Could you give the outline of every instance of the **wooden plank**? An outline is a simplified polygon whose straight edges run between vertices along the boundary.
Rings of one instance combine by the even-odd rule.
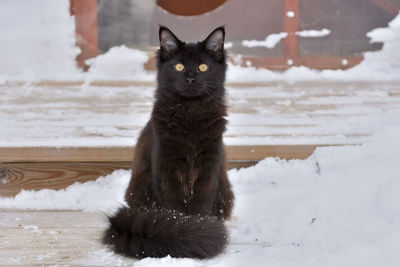
[[[117,256],[113,256],[107,260],[116,260],[112,263],[108,262],[102,262],[101,257],[96,260],[92,254],[98,252],[95,255],[104,257],[108,252],[105,246],[101,244],[100,239],[106,226],[106,218],[103,214],[91,212],[71,211],[24,211],[0,210],[0,245],[1,249],[0,256],[0,266],[51,266],[115,266],[125,262],[125,264],[133,264],[134,260]]]
[[[285,85],[290,87],[297,86],[295,87],[318,86],[327,90],[331,87],[338,86],[349,85],[348,81],[320,81],[317,80],[313,81],[297,81],[295,84],[282,81],[248,82],[230,82],[226,83],[226,87],[260,87]],[[0,86],[0,88],[12,86],[17,87],[27,86],[28,85],[38,87],[62,87],[83,85],[85,81],[67,81],[45,80],[35,82],[23,82],[25,81],[8,82]],[[116,80],[112,81],[108,80],[97,80],[90,83],[89,86],[112,87],[119,87],[142,86],[156,86],[155,82],[151,82],[130,80]],[[366,86],[392,86],[399,87],[399,81],[381,81],[377,82],[371,81],[352,81],[350,84],[357,87]],[[362,57],[354,57],[353,60],[362,60]]]
[[[9,162],[113,162],[130,161],[133,159],[134,151],[134,147],[0,147],[0,162],[4,163]],[[310,156],[317,146],[315,145],[263,145],[245,146],[238,145],[234,146],[226,146],[227,160],[244,160],[257,161],[267,157],[280,157],[284,159],[304,159]]]
[[[349,86],[349,81],[319,81],[298,81],[294,84],[288,83],[284,81],[247,82],[227,82],[225,87],[256,87],[279,86],[284,85],[287,87],[291,87],[295,86],[299,87],[314,86],[319,86],[322,88],[328,88],[336,86]],[[10,82],[0,85],[0,88],[7,87],[21,87],[25,86],[44,87],[59,87],[80,86],[84,84],[84,81],[68,81],[46,80],[40,80],[42,81],[34,82],[16,81]],[[89,86],[110,87],[120,87],[143,86],[156,87],[156,82],[128,80],[95,80],[90,83]],[[315,60],[321,65],[333,67],[341,63],[342,57],[307,57],[305,58],[295,59],[294,62],[298,62],[299,59],[306,64],[311,66]],[[381,82],[367,81],[352,81],[350,85],[358,87],[365,86],[372,87],[370,86],[381,86],[379,87],[390,86],[399,86],[399,81],[385,81]],[[279,61],[284,64],[284,59],[280,58],[275,58],[270,62],[269,58],[255,57],[250,58],[243,57],[244,61],[248,59],[251,60],[254,67],[261,68],[263,65]],[[363,60],[362,56],[345,57],[348,61],[348,65],[342,67],[344,68],[342,69],[359,64]]]
[[[103,232],[108,224],[105,214],[101,212],[65,211],[40,211],[18,210],[0,210],[0,266],[12,266],[135,266],[137,260],[121,256],[113,253],[105,246],[100,241]],[[229,245],[235,250],[242,250],[250,245],[264,247],[269,245],[258,242],[241,242],[238,240],[231,240]],[[227,223],[229,230],[234,230],[237,226],[236,220],[234,219]]]
[[[62,189],[76,182],[84,182],[96,179],[101,176],[107,175],[118,169],[127,169],[131,168],[131,162],[108,162],[94,163],[78,162],[56,163],[0,163],[0,195],[5,196],[11,196],[15,195],[23,189],[27,190],[54,189]]]
[[[231,160],[261,160],[267,157],[278,157],[284,159],[305,159],[309,157],[313,153],[317,146],[315,145],[265,145],[261,146],[227,146],[226,149],[228,161]]]
[[[94,179],[108,174],[117,169],[129,169],[131,166],[131,160],[133,156],[133,148],[129,147],[93,148],[84,147],[72,148],[26,147],[20,148],[0,148],[0,158],[2,163],[0,163],[0,194],[4,196],[11,196],[17,194],[21,189],[32,190],[37,190],[45,188],[56,189],[64,188],[75,182],[83,182]],[[309,157],[313,152],[317,146],[313,145],[293,145],[289,146],[229,146],[226,148],[228,157],[228,168],[236,168],[247,167],[253,165],[265,157],[279,157],[285,159],[303,159]]]
[[[22,189],[29,190],[38,190],[46,188],[51,189],[59,189],[64,188],[76,182],[84,182],[96,179],[100,176],[107,175],[118,169],[130,169],[133,155],[133,148],[129,147],[118,148],[114,147],[108,148],[62,148],[36,147],[32,148],[26,147],[21,148],[0,148],[0,195],[5,196],[13,196],[19,193]],[[285,159],[303,159],[309,157],[313,152],[317,146],[313,145],[293,145],[289,146],[229,146],[226,148],[228,156],[228,169],[252,166],[265,157],[279,157]]]
[[[0,147],[0,162],[78,162],[109,162],[130,161],[133,159],[134,149],[133,147],[59,147]]]
[[[131,169],[132,164],[129,160],[125,162],[54,162],[50,163],[46,162],[14,163],[0,163],[0,196],[14,196],[19,193],[22,189],[29,190],[52,189],[58,190],[66,187],[76,182],[85,182],[97,179],[98,177],[110,174],[115,170],[122,169]],[[229,161],[227,169],[247,167],[254,165],[258,161]]]
[[[84,84],[84,81],[66,81],[46,80],[42,80],[37,82],[30,82],[20,81],[6,82],[5,84],[0,86],[0,88],[7,87],[21,87],[25,86],[44,87],[59,87],[80,86]],[[95,80],[90,83],[89,86],[110,87],[119,87],[142,86],[156,86],[155,82],[140,81],[130,80]],[[226,83],[226,87],[241,87],[276,86],[288,83],[280,81],[267,81],[265,82],[230,82]],[[309,85],[318,85],[326,87],[328,82],[330,86],[337,84],[343,84],[349,82],[335,81],[336,82],[330,81],[329,82],[323,81],[299,81],[295,84],[300,86]],[[255,66],[258,66],[264,64],[268,64],[268,58],[253,58]],[[359,81],[355,82],[352,82],[352,84],[377,84],[373,82],[368,82]],[[397,84],[397,82],[389,82],[379,82],[379,84]],[[353,58],[359,60],[361,58]]]

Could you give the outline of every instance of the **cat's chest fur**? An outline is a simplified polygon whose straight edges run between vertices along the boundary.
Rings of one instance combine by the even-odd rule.
[[[205,194],[196,189],[197,185],[207,188],[215,187],[216,177],[221,160],[222,146],[222,136],[225,129],[226,121],[224,118],[225,114],[225,106],[218,103],[209,102],[183,101],[179,103],[155,103],[152,116],[153,134],[153,173],[158,185],[155,190],[161,193],[158,195],[162,198],[163,192],[167,192],[171,195],[171,190],[177,192],[173,195],[180,195],[179,200],[183,203],[188,203],[198,194]],[[213,199],[214,189],[209,192],[211,199]],[[179,209],[178,206],[171,206],[171,208]],[[176,183],[176,186],[169,186]]]
[[[155,105],[153,113],[153,117],[154,129],[158,137],[164,142],[168,142],[169,141],[178,145],[188,146],[188,148],[195,151],[201,148],[202,145],[206,145],[220,140],[225,129],[226,121],[224,117],[226,113],[224,105],[218,105],[214,103],[192,102],[184,102],[168,104],[160,103]]]

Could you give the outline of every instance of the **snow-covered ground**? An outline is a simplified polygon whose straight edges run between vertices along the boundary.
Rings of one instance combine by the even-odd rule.
[[[158,259],[147,258],[131,264],[135,266],[322,266],[397,266],[400,261],[398,250],[400,246],[400,166],[397,161],[400,156],[400,127],[390,127],[374,135],[372,141],[361,146],[331,147],[319,148],[309,159],[285,161],[274,158],[267,158],[253,167],[228,171],[236,198],[232,221],[228,222],[231,237],[229,245],[225,253],[211,260],[173,259],[169,257]],[[63,190],[23,191],[14,198],[0,198],[0,208],[37,209],[81,209],[87,211],[113,213],[123,202],[123,193],[131,176],[129,171],[119,170],[108,176],[82,184],[76,183]],[[88,254],[87,259],[81,259],[80,264],[102,265],[105,261],[110,265],[120,264],[120,258],[102,249]]]

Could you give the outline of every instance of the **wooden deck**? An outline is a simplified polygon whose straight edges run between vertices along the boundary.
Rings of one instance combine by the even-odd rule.
[[[135,266],[135,259],[131,259],[119,256],[113,253],[105,246],[101,244],[101,236],[108,224],[104,213],[62,210],[44,211],[9,210],[0,209],[0,266],[116,266]],[[236,251],[241,249],[245,246],[251,245],[264,247],[269,245],[260,243],[243,243],[239,240],[231,240],[228,251]],[[235,223],[236,219],[234,218],[226,224],[230,230],[236,227]]]
[[[95,81],[88,85],[80,81],[70,82],[42,81],[36,84],[16,83],[0,86],[0,118],[2,122],[0,129],[0,195],[5,196],[13,196],[22,189],[63,188],[77,181],[83,182],[94,179],[120,168],[130,168],[136,138],[149,117],[153,100],[154,84],[128,81]],[[249,166],[266,157],[279,157],[285,159],[305,159],[319,146],[332,145],[360,144],[367,141],[373,133],[388,125],[400,124],[400,84],[393,82],[376,83],[356,82],[343,83],[337,82],[307,82],[289,83],[272,82],[268,83],[228,84],[229,122],[228,129],[224,137],[227,148],[229,168]]]
[[[136,136],[148,118],[152,103],[153,85],[126,81],[108,82],[98,81],[86,86],[81,82],[53,82],[45,81],[37,84],[16,83],[0,86],[0,118],[2,122],[0,129],[0,196],[13,196],[22,189],[63,188],[77,181],[84,182],[109,173],[118,168],[130,168]],[[300,83],[228,84],[230,123],[225,138],[230,167],[249,166],[268,156],[290,159],[295,158],[307,158],[318,146],[333,145],[360,144],[366,142],[373,133],[386,126],[400,123],[400,83],[352,83],[304,82]],[[99,241],[106,223],[105,215],[101,213],[74,211],[32,211],[0,209],[0,266],[131,266],[135,261],[112,254]],[[230,244],[234,247],[241,244]]]
[[[31,211],[9,210],[0,210],[0,266],[47,266],[51,265],[64,266],[122,266],[134,263],[134,260],[128,259],[111,254],[100,242],[101,235],[106,226],[106,219],[105,215],[98,213],[75,211]]]
[[[83,182],[95,179],[100,176],[106,175],[117,169],[131,169],[131,162],[134,151],[133,147],[122,147],[100,148],[80,147],[76,148],[70,147],[63,148],[45,147],[15,147],[13,148],[0,148],[0,195],[5,196],[15,196],[21,189],[30,190],[35,190],[44,188],[53,189],[59,189],[64,188],[75,182]],[[234,168],[247,167],[253,165],[267,156],[279,157],[290,159],[294,158],[303,159],[311,155],[317,146],[313,145],[294,145],[290,146],[231,146],[227,147],[228,159],[228,168]]]

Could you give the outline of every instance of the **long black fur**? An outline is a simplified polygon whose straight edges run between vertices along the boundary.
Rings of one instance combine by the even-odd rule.
[[[215,216],[187,215],[178,212],[165,209],[139,209],[123,208],[118,211],[117,216],[109,218],[111,226],[104,235],[104,242],[111,245],[113,250],[118,253],[135,257],[135,258],[154,257],[163,257],[168,255],[175,257],[208,258],[215,256],[221,252],[225,247],[227,240],[227,233],[222,221],[218,220]]]
[[[230,218],[234,198],[226,171],[225,153],[222,138],[226,125],[225,87],[226,58],[223,46],[225,32],[223,28],[217,28],[203,42],[186,44],[178,39],[171,31],[164,27],[160,27],[160,49],[157,54],[157,87],[152,115],[140,136],[136,145],[132,177],[125,198],[129,206],[121,209],[113,216],[109,218],[110,226],[104,233],[103,242],[111,247],[115,252],[134,258],[174,256],[175,257],[210,258],[222,252],[226,246],[228,237],[223,221]],[[200,64],[207,64],[208,71],[200,71]],[[177,71],[176,64],[184,64],[184,70]]]

